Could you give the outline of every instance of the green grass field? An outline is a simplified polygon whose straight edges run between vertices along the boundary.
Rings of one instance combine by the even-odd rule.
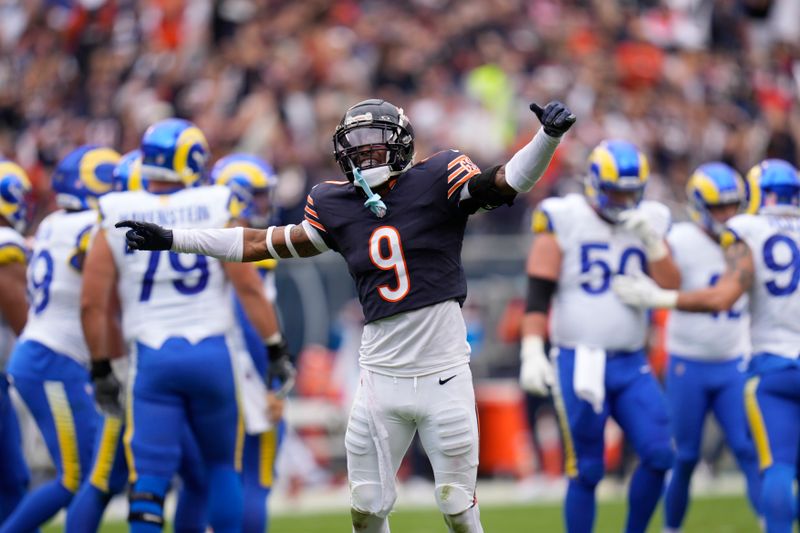
[[[750,533],[760,530],[746,501],[741,497],[714,497],[698,499],[693,502],[685,528],[685,533]],[[482,521],[486,533],[513,533],[522,532],[555,533],[563,531],[560,505],[511,506],[507,507],[489,506],[481,509]],[[345,512],[333,514],[319,514],[293,517],[284,515],[273,518],[270,533],[344,533],[350,531],[349,517]],[[445,533],[446,529],[440,515],[434,510],[403,510],[392,514],[390,521],[393,533]],[[623,502],[606,502],[599,505],[596,533],[618,533],[624,526],[625,507]],[[100,530],[105,533],[115,533],[128,531],[124,524],[108,524]],[[648,533],[660,533],[662,520],[659,512],[652,523]],[[52,526],[44,529],[46,533],[60,531],[59,527]]]

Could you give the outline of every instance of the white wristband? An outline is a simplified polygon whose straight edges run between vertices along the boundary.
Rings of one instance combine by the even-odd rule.
[[[293,244],[291,240],[291,230],[296,224],[290,224],[284,227],[284,240],[287,247],[290,253],[293,258],[300,258],[300,257]]]
[[[274,232],[275,226],[271,226],[267,229],[266,238],[266,243],[268,251],[270,255],[274,259],[280,259],[280,257],[275,249],[273,244],[272,237]]]
[[[173,229],[173,239],[171,250],[180,253],[192,253],[210,256],[224,261],[241,262],[243,257],[243,227],[221,229]]]
[[[505,180],[517,192],[522,193],[530,191],[542,176],[549,165],[561,138],[548,136],[541,127],[531,141],[520,149],[505,165]]]

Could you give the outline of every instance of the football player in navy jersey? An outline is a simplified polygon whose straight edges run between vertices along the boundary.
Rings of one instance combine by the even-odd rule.
[[[345,438],[351,499],[353,529],[362,532],[389,532],[387,517],[396,499],[394,475],[417,430],[434,470],[436,500],[451,532],[482,532],[475,492],[478,457],[478,433],[465,324],[459,308],[466,298],[466,281],[461,261],[461,249],[468,216],[480,209],[492,209],[512,202],[516,195],[531,190],[546,169],[562,136],[575,121],[575,115],[561,102],[530,106],[544,127],[506,163],[482,170],[458,150],[445,150],[418,162],[414,157],[414,132],[402,109],[386,101],[373,99],[358,103],[346,112],[333,136],[335,158],[347,179],[319,184],[308,195],[303,224],[257,230],[240,228],[212,230],[169,230],[150,223],[123,221],[117,226],[129,228],[126,236],[129,247],[141,250],[170,250],[203,254],[229,261],[251,261],[314,256],[332,248],[344,257],[357,287],[366,320],[360,351],[361,381],[354,401]]]

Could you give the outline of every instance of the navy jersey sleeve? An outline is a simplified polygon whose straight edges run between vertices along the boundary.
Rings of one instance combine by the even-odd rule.
[[[313,187],[307,197],[306,204],[304,210],[304,217],[307,222],[318,231],[319,234],[329,248],[335,251],[339,251],[340,249],[336,242],[326,227],[325,220],[326,216],[323,197],[324,197],[324,189],[325,183]]]
[[[462,190],[472,178],[480,174],[481,170],[467,155],[455,150],[448,151],[452,155],[446,167],[447,197],[449,203],[454,207],[458,207],[461,199]]]

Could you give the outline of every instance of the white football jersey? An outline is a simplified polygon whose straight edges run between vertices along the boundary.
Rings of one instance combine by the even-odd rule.
[[[718,313],[694,313],[675,310],[670,311],[667,329],[666,345],[670,353],[684,357],[703,360],[725,360],[744,355],[749,351],[748,333],[747,295],[739,299],[730,311]],[[697,224],[685,222],[674,225],[667,238],[674,260],[681,274],[681,291],[690,291],[705,288],[715,284],[719,277],[726,269],[722,247]]]
[[[573,347],[583,345],[611,350],[637,350],[644,347],[648,324],[647,312],[626,305],[611,291],[611,281],[614,275],[620,273],[630,274],[645,271],[647,263],[642,243],[638,237],[620,225],[610,224],[601,218],[582,195],[570,194],[562,198],[550,198],[543,201],[534,217],[534,232],[548,231],[554,233],[562,253],[562,265],[551,309],[551,341],[558,346]],[[638,208],[647,214],[652,227],[662,235],[666,234],[670,224],[670,216],[667,207],[657,202],[642,201]]]
[[[77,212],[56,211],[45,218],[38,228],[27,272],[29,303],[28,319],[21,338],[35,340],[54,351],[68,356],[83,365],[88,365],[89,359],[88,348],[85,342],[80,321],[80,296],[82,280],[82,262],[98,217],[95,209]]]
[[[152,222],[171,228],[221,228],[226,226],[232,217],[229,210],[231,193],[227,187],[212,186],[179,190],[170,194],[153,194],[142,190],[107,194],[100,199],[101,226],[105,231],[118,271],[118,288],[123,314],[123,331],[127,342],[140,342],[157,350],[170,337],[182,337],[194,343],[211,336],[224,334],[232,328],[234,322],[228,283],[219,260],[206,256],[162,251],[127,251],[125,241],[125,229],[116,229],[113,224],[122,220],[132,220]]]
[[[753,354],[768,353],[789,358],[797,358],[800,353],[800,293],[797,288],[800,283],[800,217],[765,215],[738,215],[728,222],[728,227],[736,238],[741,239],[750,247],[755,267],[755,279],[749,292],[750,304],[750,334]]]
[[[10,227],[0,226],[0,265],[12,263],[25,263],[26,259],[26,247],[23,237],[16,231]],[[5,369],[8,358],[13,348],[16,339],[16,335],[7,323],[4,317],[0,313],[0,371]]]

